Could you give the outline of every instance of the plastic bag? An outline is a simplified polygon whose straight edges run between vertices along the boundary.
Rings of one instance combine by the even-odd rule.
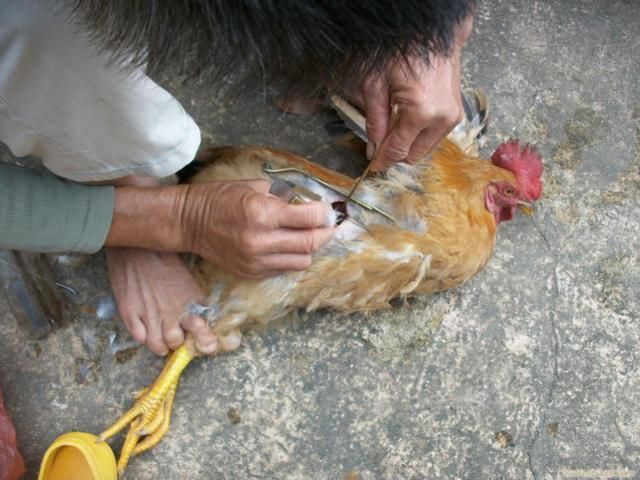
[[[0,480],[18,480],[26,471],[22,457],[17,448],[16,432],[11,419],[5,409],[1,390],[0,392]]]

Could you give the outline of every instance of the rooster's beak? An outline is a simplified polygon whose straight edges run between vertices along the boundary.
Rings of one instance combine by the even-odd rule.
[[[529,202],[519,201],[517,205],[519,210],[526,215],[531,216],[532,216],[534,211],[533,204]]]

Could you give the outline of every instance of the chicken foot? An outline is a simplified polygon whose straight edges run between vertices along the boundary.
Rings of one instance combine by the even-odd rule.
[[[185,343],[172,353],[161,372],[152,385],[138,394],[134,406],[121,417],[116,423],[100,434],[97,441],[105,441],[115,435],[129,425],[129,429],[118,460],[118,473],[122,474],[130,458],[143,452],[153,447],[160,442],[169,429],[172,406],[180,376],[185,368],[195,357],[199,356],[192,339],[188,339]]]

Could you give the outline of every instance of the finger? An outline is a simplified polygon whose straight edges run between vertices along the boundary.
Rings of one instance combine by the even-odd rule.
[[[241,268],[231,272],[235,275],[242,278],[253,280],[258,280],[277,276],[283,273],[281,270],[266,270],[263,268],[258,266],[256,267],[252,266]]]
[[[211,355],[217,352],[219,346],[218,343],[217,338],[213,331],[207,328],[206,332],[202,332],[196,340],[196,346],[200,352],[206,355]]]
[[[389,128],[390,114],[390,102],[387,82],[376,76],[364,82],[363,88],[366,93],[364,99],[367,135],[370,143],[375,147],[380,145],[386,137]]]
[[[415,123],[403,119],[407,117],[400,117],[398,123],[390,132],[388,136],[377,151],[376,156],[372,162],[371,167],[372,171],[386,170],[396,163],[405,160],[409,152],[411,146],[421,131],[413,125]]]
[[[306,269],[310,266],[312,259],[311,255],[297,254],[271,254],[261,256],[256,258],[249,264],[243,265],[239,270],[238,276],[255,280],[277,276],[290,271],[301,271]]]
[[[224,336],[220,337],[219,341],[221,350],[226,352],[231,351],[236,349],[240,346],[241,342],[241,338],[242,336],[239,330],[236,329]]]
[[[170,324],[166,322],[162,324],[163,334],[163,338],[166,345],[172,350],[177,349],[184,341],[184,333],[182,329],[178,323],[174,322]]]
[[[429,126],[421,131],[412,144],[406,158],[407,162],[413,164],[417,163],[426,157],[464,118],[464,110],[462,106],[459,93],[456,98],[456,105],[448,109],[446,113],[434,117]]]
[[[259,261],[260,255],[256,256],[238,256],[234,257],[232,262],[225,263],[222,268],[229,273],[238,277],[253,280],[257,280],[278,275],[282,272],[274,270],[268,270],[263,267]]]
[[[459,122],[458,122],[452,127],[448,127],[442,130],[439,137],[437,138],[432,147],[430,151],[432,151],[437,148],[440,143],[444,140],[455,127]]]
[[[271,255],[267,255],[261,258],[260,262],[265,271],[277,271],[281,273],[289,271],[302,271],[308,269],[312,262],[312,256],[304,254],[273,254]]]
[[[140,317],[136,316],[123,316],[122,319],[131,335],[135,340],[141,343],[145,343],[147,333],[146,328]]]
[[[275,230],[264,236],[261,242],[264,254],[311,254],[317,251],[321,247],[331,240],[335,232],[335,228],[321,228],[309,230],[283,229]]]
[[[420,133],[413,143],[405,159],[408,164],[415,164],[421,162],[437,145],[443,137],[441,132],[438,132],[433,129],[425,130]]]
[[[303,204],[281,204],[276,213],[277,226],[282,228],[305,229],[313,229],[331,226],[335,216],[330,206],[320,202],[312,202]],[[273,198],[273,201],[283,203],[281,200]]]
[[[245,182],[247,186],[254,190],[258,193],[264,194],[268,194],[271,187],[271,181],[267,180],[257,179],[255,180],[250,180]]]
[[[148,332],[146,340],[146,344],[150,350],[158,355],[163,356],[167,354],[169,350],[162,336],[161,328],[154,329],[148,329]]]
[[[202,317],[195,316],[189,316],[180,324],[185,330],[193,335],[195,339],[196,348],[202,353],[206,355],[214,353],[218,349],[218,344],[216,336],[210,329]]]

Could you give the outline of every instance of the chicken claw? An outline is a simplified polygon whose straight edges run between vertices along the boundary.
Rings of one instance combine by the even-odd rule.
[[[173,402],[181,373],[198,353],[193,345],[193,341],[188,341],[171,354],[162,371],[152,385],[138,394],[134,406],[119,419],[116,423],[100,434],[97,441],[105,441],[115,435],[129,425],[129,429],[118,460],[118,470],[120,475],[124,471],[130,458],[147,450],[159,443],[169,428]]]

